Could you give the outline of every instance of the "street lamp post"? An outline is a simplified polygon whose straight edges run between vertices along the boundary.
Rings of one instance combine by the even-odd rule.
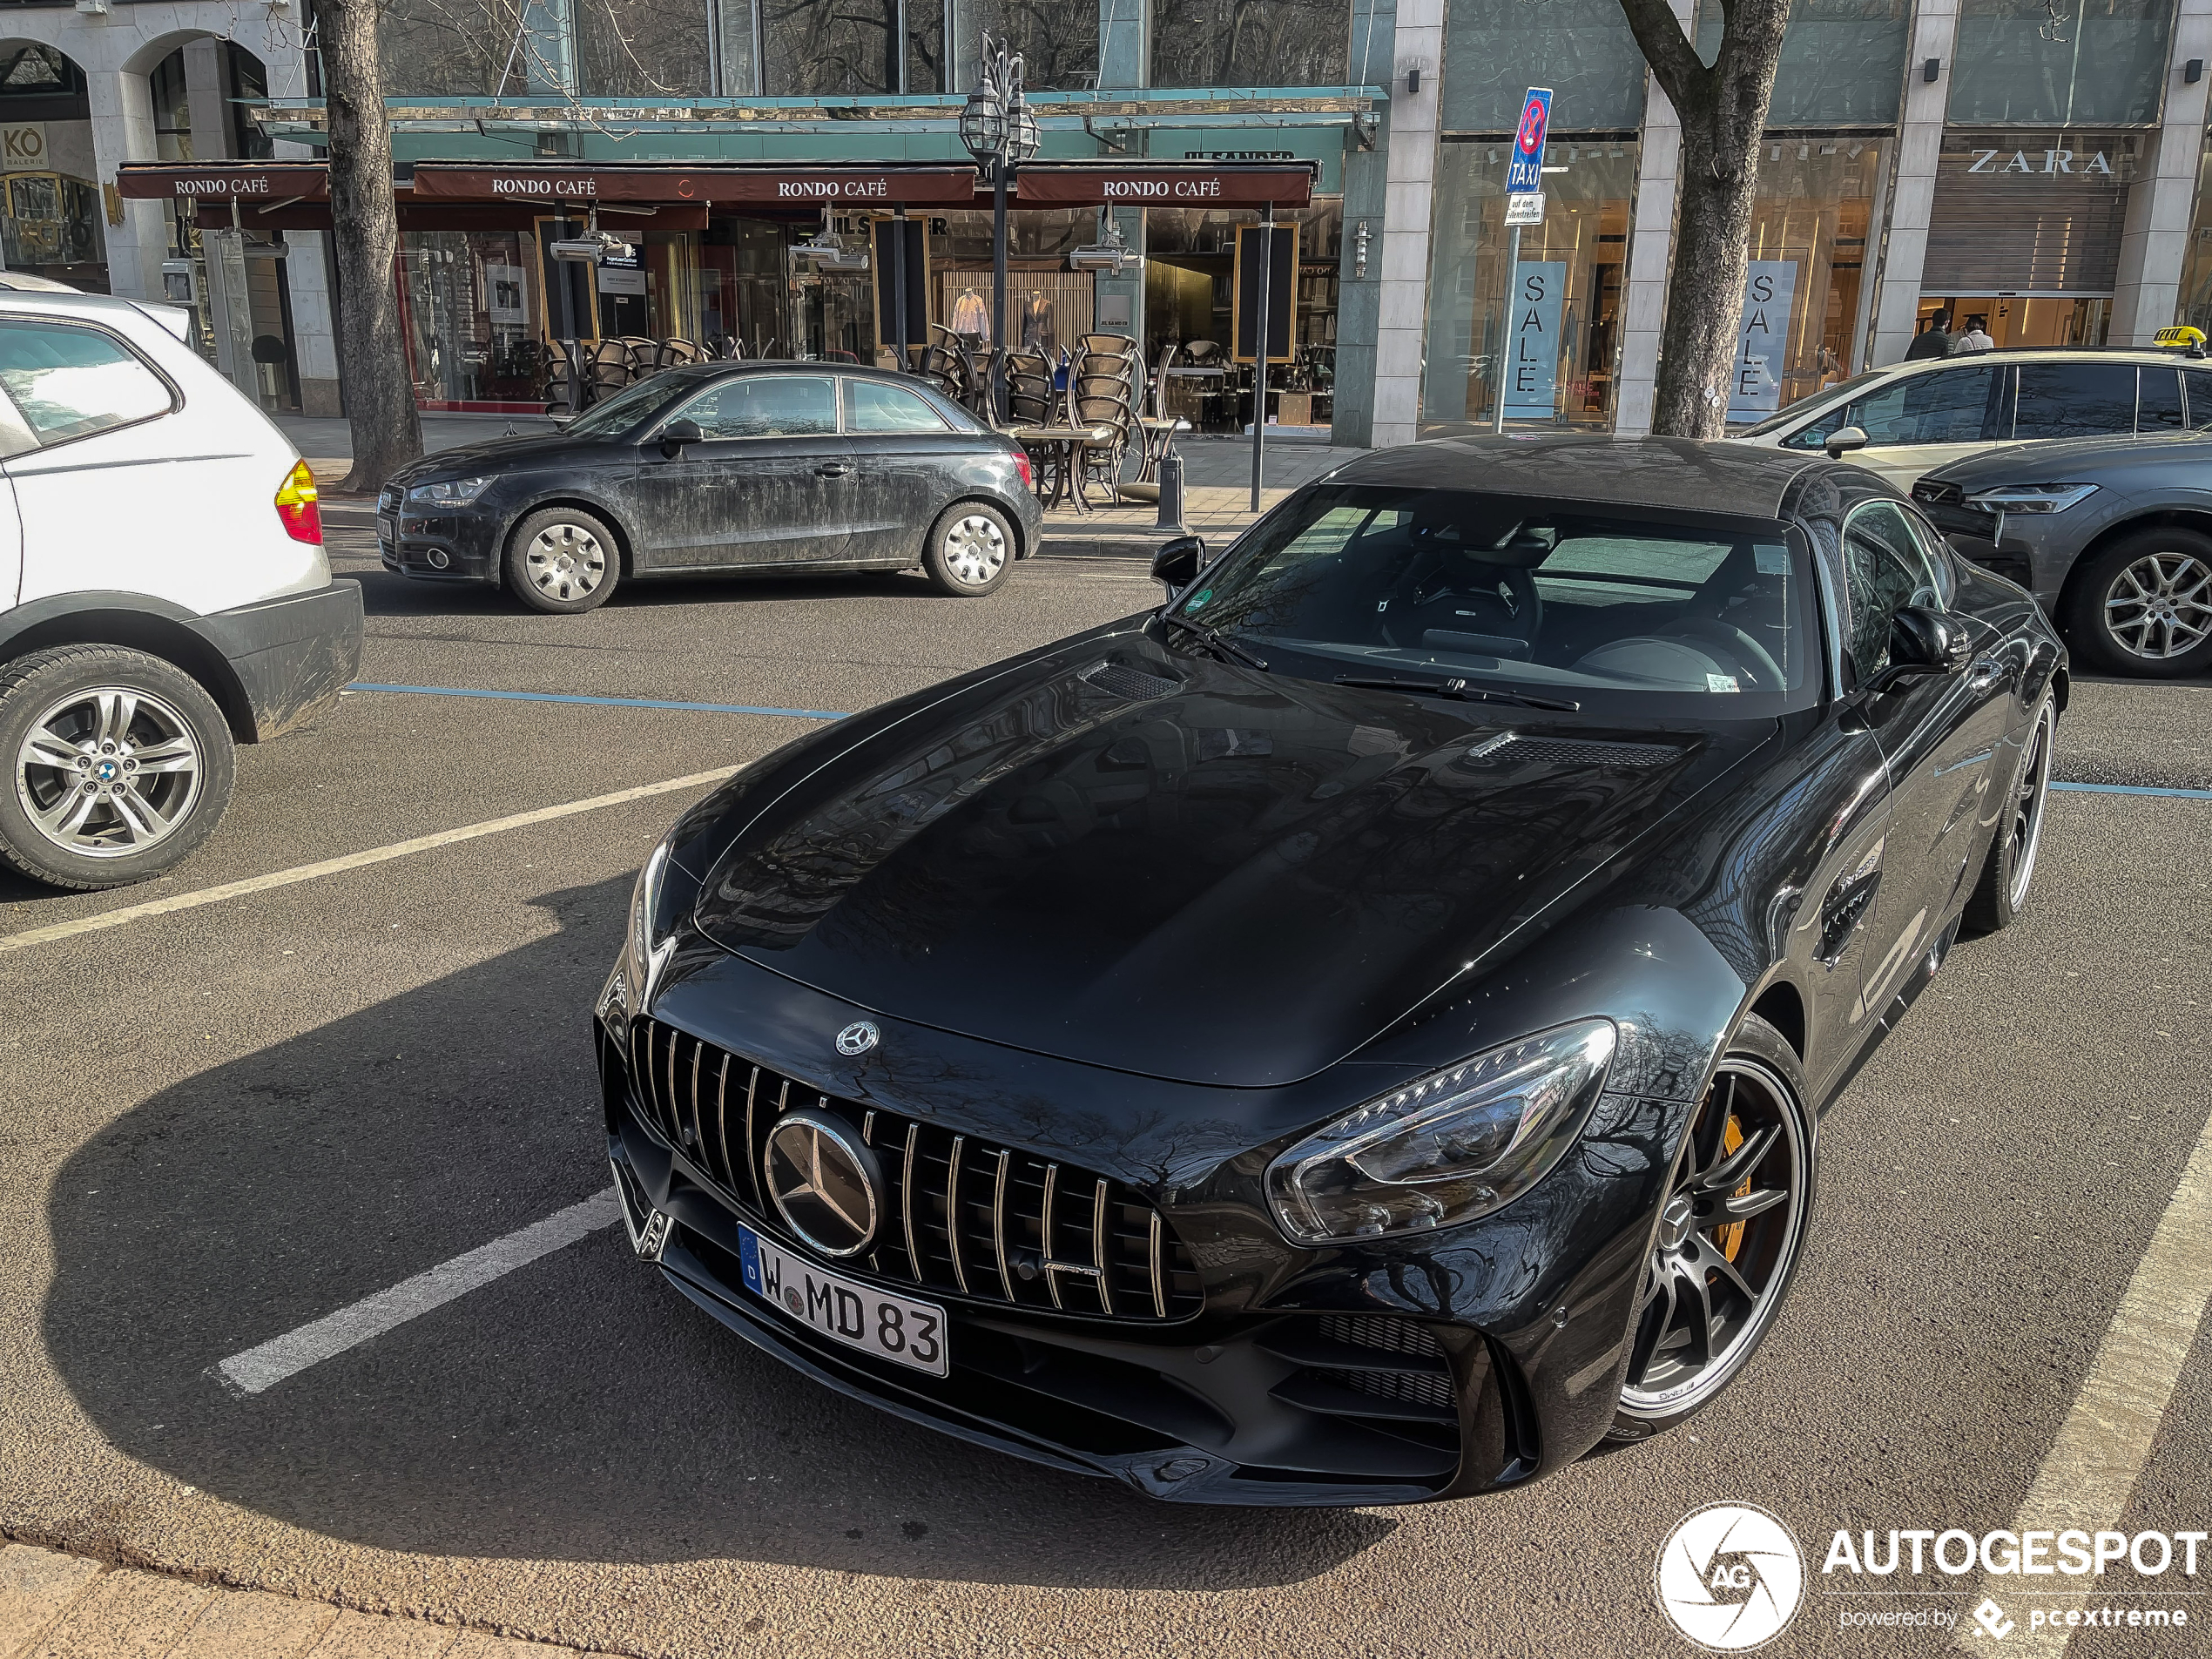
[[[1005,39],[995,42],[986,33],[982,38],[980,83],[968,96],[959,121],[961,140],[978,164],[991,169],[994,204],[992,341],[989,372],[989,406],[994,421],[1005,424],[1004,357],[1006,344],[1008,256],[1006,197],[1014,169],[1035,153],[1039,146],[1038,128],[1022,92],[1023,61],[1020,55],[1009,55]]]

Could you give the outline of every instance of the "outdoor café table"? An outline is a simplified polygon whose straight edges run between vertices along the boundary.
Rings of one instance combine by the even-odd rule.
[[[1138,419],[1143,438],[1140,453],[1140,468],[1133,482],[1157,483],[1158,466],[1177,433],[1191,431],[1191,422],[1181,417],[1145,417]]]
[[[1042,448],[1056,454],[1051,496],[1043,503],[1049,511],[1072,497],[1077,513],[1088,513],[1090,509],[1080,489],[1074,488],[1071,482],[1081,464],[1081,451],[1086,447],[1112,443],[1115,428],[1103,424],[1089,426],[1015,427],[1007,433],[1033,454]]]

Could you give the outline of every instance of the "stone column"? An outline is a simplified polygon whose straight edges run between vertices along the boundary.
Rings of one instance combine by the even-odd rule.
[[[2190,84],[2183,78],[2188,62],[2212,59],[2212,0],[2181,0],[2173,36],[2161,128],[2150,145],[2143,172],[2130,188],[2107,344],[2114,346],[2148,346],[2157,331],[2176,320],[2212,87],[2212,74]]]
[[[156,159],[157,152],[149,88],[145,77],[118,68],[98,68],[85,63],[95,165],[102,184],[112,184],[122,162]],[[162,201],[125,199],[122,201],[123,224],[105,226],[105,244],[111,292],[127,298],[165,298],[161,266],[170,239]]]
[[[1423,365],[1423,339],[1430,252],[1434,175],[1439,156],[1439,98],[1443,62],[1445,0],[1399,0],[1395,17],[1385,164],[1385,199],[1377,284],[1372,442],[1378,447],[1413,442],[1417,433]],[[1419,91],[1406,91],[1407,75],[1420,71]]]
[[[1645,435],[1650,431],[1656,389],[1656,374],[1669,286],[1682,139],[1679,117],[1656,81],[1647,73],[1645,114],[1638,157],[1638,172],[1622,303],[1622,341],[1616,372],[1613,429],[1622,435]],[[1694,28],[1691,3],[1677,0],[1674,9],[1686,32]]]
[[[1915,332],[1959,20],[1959,0],[1918,0],[1906,69],[1906,78],[1874,322],[1871,366],[1885,366],[1901,360]],[[1922,67],[1930,57],[1939,61],[1939,79],[1926,82]]]
[[[1362,447],[1372,442],[1381,254],[1386,201],[1387,117],[1372,119],[1366,127],[1366,148],[1359,131],[1346,131],[1342,164],[1343,218],[1332,442]],[[1396,0],[1354,0],[1349,81],[1356,85],[1387,87],[1395,59]]]

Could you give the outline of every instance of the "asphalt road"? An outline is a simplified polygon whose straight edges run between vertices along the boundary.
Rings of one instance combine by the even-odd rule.
[[[1512,1495],[1420,1509],[1273,1514],[1179,1508],[976,1451],[823,1393],[736,1341],[632,1262],[619,1229],[604,1229],[246,1399],[209,1376],[215,1363],[531,1223],[603,1189],[587,1020],[639,863],[690,792],[588,811],[356,869],[0,954],[11,1019],[0,1044],[0,1525],[10,1535],[212,1578],[635,1654],[1683,1654],[1650,1590],[1659,1543],[1685,1511],[1722,1499],[1764,1505],[1819,1558],[1834,1528],[2009,1527],[2067,1418],[2206,1122],[2212,800],[2101,792],[2055,796],[2032,913],[2005,935],[1964,947],[1826,1123],[1813,1240],[1783,1322],[1736,1390],[1685,1430]],[[582,619],[528,616],[497,598],[400,583],[341,529],[340,567],[368,590],[368,682],[844,711],[1150,602],[1141,567],[1102,558],[1041,560],[983,603],[935,599],[915,577],[640,590]],[[101,896],[0,886],[0,936],[744,761],[803,729],[794,718],[359,691],[315,729],[240,757],[238,801],[215,840],[169,880]],[[2158,788],[2212,786],[2212,689],[2082,683],[2062,733],[2061,777]],[[2202,1528],[2212,1485],[2212,1339],[2197,1336],[2118,1527]],[[1953,1637],[1929,1628],[1843,1630],[1832,1581],[1818,1580],[1775,1652],[1938,1652]],[[2212,1651],[2195,1629],[2080,1633],[2074,1655]],[[2211,1615],[2211,1550],[2201,1578],[2107,1583]],[[1973,1581],[1926,1581],[1914,1607],[1971,1608]]]

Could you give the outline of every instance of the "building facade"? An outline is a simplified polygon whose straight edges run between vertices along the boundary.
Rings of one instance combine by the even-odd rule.
[[[971,192],[908,204],[807,192],[833,173],[966,164],[955,123],[987,30],[1022,53],[1045,161],[1118,169],[1127,183],[1073,206],[1017,192],[1012,223],[1012,343],[1049,349],[1095,331],[1136,336],[1150,359],[1203,341],[1220,374],[1177,387],[1193,416],[1232,429],[1249,415],[1237,392],[1238,227],[1267,212],[1296,226],[1294,360],[1274,371],[1270,416],[1363,445],[1487,428],[1500,408],[1511,425],[1648,428],[1672,233],[1679,131],[1612,0],[390,0],[384,44],[403,224],[397,283],[418,399],[427,409],[531,409],[560,341],[617,336],[738,343],[746,354],[882,356],[880,219],[910,212],[931,322],[974,340],[989,331],[990,214]],[[1936,311],[1980,317],[2000,343],[2141,343],[2175,320],[2212,328],[2212,157],[2207,143],[2212,0],[1797,0],[1764,145],[1732,418],[1745,421],[1903,351]],[[332,347],[329,240],[307,206],[118,189],[122,163],[312,160],[324,131],[309,0],[14,0],[0,21],[0,256],[10,266],[198,306],[210,354],[270,408],[334,413],[342,399]],[[589,172],[658,163],[788,167],[790,195],[606,208],[605,225],[634,228],[632,255],[577,267],[549,251],[599,212],[583,199],[434,204],[410,185],[417,163]],[[1504,165],[1526,86],[1554,90],[1544,213],[1507,270]],[[1176,192],[1193,169],[1305,165],[1311,195],[1284,209]],[[1070,253],[1118,239],[1143,258],[1127,273],[1071,268]],[[1685,24],[1709,47],[1721,29],[1719,0],[1677,0]]]

